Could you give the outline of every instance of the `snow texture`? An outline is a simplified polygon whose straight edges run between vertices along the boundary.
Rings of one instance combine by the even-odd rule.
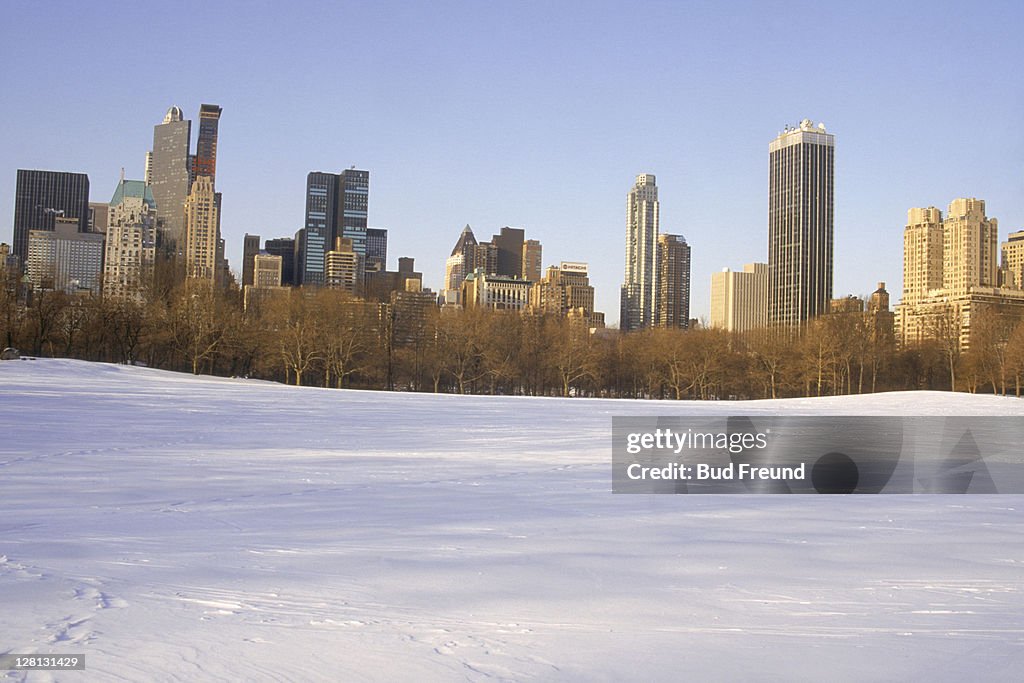
[[[1024,402],[1015,399],[934,393],[899,393],[843,398],[717,403],[482,397],[327,390],[176,374],[141,368],[43,359],[0,362],[0,652],[86,654],[86,672],[0,672],[5,680],[561,680],[1018,680],[1024,664],[1024,500],[1019,496],[691,496],[610,494],[612,415],[744,414],[1024,415]]]

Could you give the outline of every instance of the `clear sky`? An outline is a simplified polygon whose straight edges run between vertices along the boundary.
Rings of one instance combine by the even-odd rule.
[[[1024,6],[1019,2],[565,2],[174,2],[85,3],[6,1],[0,31],[0,241],[11,242],[16,168],[88,172],[94,201],[109,201],[123,166],[128,178],[141,179],[154,128],[172,103],[181,106],[197,132],[200,103],[222,105],[216,183],[224,196],[222,228],[233,270],[240,271],[243,233],[291,237],[303,224],[306,173],[355,167],[371,171],[369,225],[389,229],[389,268],[402,256],[414,256],[429,288],[440,289],[446,257],[467,222],[482,241],[508,224],[543,243],[545,266],[564,260],[589,262],[599,310],[616,322],[624,264],[626,196],[638,172],[656,173],[661,203],[661,232],[683,233],[692,247],[691,316],[707,316],[711,272],[767,259],[768,144],[785,126],[810,117],[836,135],[835,296],[869,293],[883,279],[896,302],[901,291],[902,231],[910,206],[941,207],[960,195],[986,199],[988,215],[1000,220],[1000,239],[1024,226]]]

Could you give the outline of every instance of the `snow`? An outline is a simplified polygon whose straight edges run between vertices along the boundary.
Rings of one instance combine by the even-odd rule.
[[[0,652],[86,654],[86,672],[32,672],[26,680],[647,680],[712,679],[811,680],[1017,680],[1024,661],[1024,531],[1021,496],[691,496],[611,494],[611,416],[703,414],[1024,415],[1024,400],[924,392],[802,400],[706,403],[479,397],[328,390],[176,374],[142,368],[42,359],[0,362]]]

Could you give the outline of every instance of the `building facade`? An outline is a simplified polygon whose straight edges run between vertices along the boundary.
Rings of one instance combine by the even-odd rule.
[[[295,260],[296,242],[294,238],[276,238],[265,240],[264,249],[267,253],[280,256],[282,259],[282,267],[281,282],[282,286],[296,285],[295,274]]]
[[[260,236],[246,233],[243,238],[242,286],[250,285],[254,285],[254,275],[255,259],[256,255],[260,253]]]
[[[655,311],[655,267],[657,238],[659,231],[659,202],[655,176],[651,174],[639,174],[627,197],[627,216],[625,276],[620,295],[620,330],[629,331],[651,327],[654,321]]]
[[[576,311],[589,321],[594,317],[594,289],[589,283],[588,264],[579,262],[561,262],[560,266],[550,266],[544,277],[532,285],[530,292],[530,306],[533,311],[566,317],[571,311]]]
[[[156,256],[157,238],[157,215],[156,204],[150,187],[142,181],[126,180],[122,178],[109,204],[109,225],[107,229],[103,273],[103,297],[142,302],[152,281]]]
[[[147,160],[147,182],[151,185],[166,248],[178,254],[183,251],[186,231],[184,207],[191,190],[192,168],[190,149],[191,121],[185,120],[179,107],[171,106],[161,123],[154,127],[153,148]]]
[[[530,239],[524,241],[523,246],[522,273],[523,278],[532,282],[539,282],[542,276],[542,245],[538,240]]]
[[[690,269],[691,249],[682,235],[660,234],[657,241],[656,264],[655,326],[664,328],[687,329],[689,325]]]
[[[997,263],[998,221],[985,215],[985,201],[974,198],[961,198],[951,201],[945,219],[935,207],[910,209],[904,233],[904,282],[903,297],[895,312],[896,340],[905,347],[925,340],[958,338],[960,347],[966,349],[970,346],[971,322],[980,311],[994,308],[1005,314],[1024,315],[1024,292],[1014,285],[1012,275],[1008,277],[1005,257],[1002,277]]]
[[[340,289],[354,295],[362,295],[363,267],[363,256],[355,251],[352,240],[348,238],[337,237],[334,248],[325,255],[325,286],[334,289]]]
[[[79,219],[58,217],[53,230],[29,230],[28,257],[26,267],[26,272],[33,289],[37,291],[58,291],[73,294],[85,293],[100,295],[103,272],[104,234],[81,232]]]
[[[480,268],[468,275],[462,284],[462,305],[467,308],[482,307],[500,310],[512,310],[521,311],[529,306],[531,283],[520,278],[489,274]]]
[[[1001,282],[1004,286],[1016,289],[1024,289],[1024,229],[1009,234],[1008,240],[1001,245],[1002,262],[1001,266],[1003,273]]]
[[[764,263],[744,264],[742,271],[732,271],[727,268],[720,272],[712,274],[711,289],[710,326],[733,332],[742,332],[766,327],[768,323],[767,307],[768,277],[768,265]]]
[[[806,118],[795,128],[788,128],[769,144],[769,254],[768,315],[770,324],[795,327],[814,317],[828,312],[833,288],[834,182],[834,136],[826,131],[824,124],[815,125]]]
[[[28,255],[29,230],[54,230],[57,218],[74,219],[78,221],[79,231],[88,232],[89,208],[89,180],[87,174],[55,171],[18,169],[16,178],[13,248],[13,253],[24,265]]]
[[[367,241],[367,225],[369,172],[353,169],[348,169],[339,174],[326,173],[318,171],[309,173],[307,177],[306,204],[306,219],[303,238],[300,244],[301,265],[298,269],[301,284],[305,286],[322,286],[326,284],[325,258],[328,251],[334,248],[338,236],[350,240],[352,250],[361,256],[361,263],[365,264]]]
[[[387,257],[388,230],[382,228],[366,228],[366,255],[365,262],[367,271],[386,271]]]
[[[193,179],[203,176],[209,177],[215,185],[217,146],[219,123],[223,108],[214,104],[202,104],[199,113],[199,128],[195,154],[192,158],[192,175]]]
[[[223,249],[219,233],[219,213],[211,177],[203,176],[196,179],[184,205],[184,214],[186,221],[185,253],[186,277],[217,282],[221,266]]]

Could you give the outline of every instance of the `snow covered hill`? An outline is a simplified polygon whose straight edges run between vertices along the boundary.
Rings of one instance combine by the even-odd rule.
[[[0,652],[85,653],[86,672],[32,673],[28,680],[672,680],[691,679],[848,680],[1018,680],[1024,661],[1024,500],[1019,496],[635,496],[610,494],[611,416],[695,414],[1018,415],[1024,418],[1024,400],[930,393],[737,403],[697,403],[483,397],[321,390],[63,360],[0,362]]]

